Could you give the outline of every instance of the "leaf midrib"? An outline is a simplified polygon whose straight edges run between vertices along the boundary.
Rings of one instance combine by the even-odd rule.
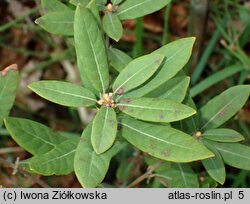
[[[151,1],[153,0],[146,0],[146,1],[136,4],[126,9],[119,12],[118,15],[120,15],[130,10],[142,5]]]
[[[237,95],[232,99],[224,106],[220,109],[219,110],[213,117],[211,117],[209,121],[203,125],[201,129],[204,129],[207,125],[208,127],[208,123],[209,125],[220,113],[230,105],[232,104],[230,103],[234,103],[233,102],[236,98],[240,98],[240,95],[241,95],[244,93],[240,93],[239,95]]]
[[[95,99],[80,95],[76,94],[74,94],[66,92],[53,89],[45,87],[38,87],[38,89],[43,89],[48,90],[54,92],[63,94],[76,97],[79,98],[87,99],[93,101],[97,102],[96,101]]]
[[[117,38],[117,34],[116,31],[112,17],[112,14],[109,13],[107,14],[109,19],[110,19],[111,25],[113,32],[113,33]]]
[[[119,86],[114,92],[115,93],[121,88],[125,85],[137,75],[141,72],[145,70],[149,67],[154,65],[155,63],[156,62],[152,62],[152,63],[142,68],[136,72],[132,75]],[[129,90],[125,90],[123,91],[127,91]]]
[[[74,153],[76,150],[75,148],[74,150],[73,150],[62,155],[58,157],[45,161],[47,162],[40,163],[39,161],[40,165],[41,165],[49,163],[56,160],[60,159],[69,155],[70,154]],[[51,151],[53,151],[52,149]]]
[[[165,111],[176,112],[178,112],[185,113],[189,111],[183,111],[180,109],[173,109],[163,108],[159,108],[152,106],[143,106],[131,104],[123,104],[119,103],[119,104],[116,105],[119,106],[124,106],[136,108],[149,109]]]
[[[242,158],[246,159],[250,161],[250,157],[247,157],[240,154],[238,154],[234,152],[229,151],[217,146],[216,145],[216,149],[218,149],[220,151],[228,153]]]
[[[185,174],[183,171],[183,169],[181,165],[182,164],[177,163],[178,166],[180,170],[182,178],[183,178],[184,183],[186,187],[189,187],[186,179]]]
[[[104,122],[101,134],[100,142],[98,146],[99,151],[100,149],[101,145],[102,147],[103,142],[103,138],[105,134],[104,134],[106,130],[107,119],[109,110],[110,109],[106,108],[105,119],[104,117]]]
[[[147,136],[156,140],[160,141],[169,145],[171,145],[186,149],[190,150],[195,151],[193,148],[189,148],[185,146],[174,144],[176,143],[172,143],[162,139],[156,137],[147,133],[141,131],[135,128],[128,125],[129,124],[121,123],[123,125],[143,135]]]
[[[98,74],[101,84],[103,93],[105,93],[105,89],[103,80],[102,75],[100,69],[99,62],[96,55],[92,40],[91,41],[89,30],[85,20],[86,20],[84,16],[83,18],[83,22],[86,29],[88,40],[90,43],[93,55],[94,55],[94,59],[96,64],[96,69],[97,67]],[[98,27],[97,26],[98,33],[100,32]],[[92,15],[91,12],[90,15]],[[98,36],[97,37],[98,39]]]
[[[38,139],[44,142],[45,143],[46,143],[54,147],[57,145],[52,143],[51,143],[46,140],[45,140],[37,135],[38,134],[32,133],[31,133],[27,131],[20,126],[17,127],[16,125],[16,128],[21,130],[25,133],[27,133],[27,134],[32,136],[33,138],[33,136]]]

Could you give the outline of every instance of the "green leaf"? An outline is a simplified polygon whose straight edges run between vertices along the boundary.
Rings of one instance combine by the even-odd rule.
[[[183,164],[175,163],[177,164],[172,164],[172,167],[168,175],[172,177],[174,185],[173,187],[178,188],[198,188],[199,186],[199,182],[196,174],[189,165],[190,164]]]
[[[126,98],[121,100],[121,102],[117,104],[117,105],[121,111],[129,115],[139,119],[147,121],[160,122],[171,122],[180,120],[188,117],[196,113],[197,112],[193,109],[185,105],[169,100],[165,99],[151,98],[146,98],[130,99]]]
[[[171,166],[171,170],[169,170],[166,174],[167,177],[171,178],[169,181],[169,187],[180,188],[198,188],[199,186],[199,184],[197,176],[192,169],[189,164],[172,163]]]
[[[30,167],[30,162],[33,157],[31,157],[31,158],[23,160],[22,159],[19,163],[19,167],[18,165],[19,169],[20,169],[26,172],[28,172],[32,174],[33,174],[37,173],[33,171]]]
[[[176,75],[184,66],[188,61],[191,55],[192,50],[195,39],[194,37],[190,37],[188,38],[184,38],[170,43],[164,46],[153,52],[154,53],[164,55],[166,60],[162,64],[160,69],[155,74],[150,81],[143,86],[135,90],[128,93],[126,97],[139,97],[143,96],[148,93],[157,88],[164,83]]]
[[[19,81],[19,76],[16,65],[11,65],[0,72],[0,127],[2,126],[3,120],[3,119],[9,115],[10,110],[12,107],[14,103],[16,95],[18,85]]]
[[[118,92],[120,94],[125,93],[134,88],[140,85],[152,76],[155,72],[160,66],[164,58],[162,55],[156,54],[150,54],[138,58],[130,62],[121,72],[116,79],[113,85],[113,87],[114,93]]]
[[[108,150],[113,144],[115,140],[117,131],[117,121],[116,114],[113,108],[101,107],[101,108],[96,115],[94,119],[92,127],[91,142],[96,153],[100,154]]]
[[[88,9],[78,5],[75,13],[74,30],[74,34],[78,66],[83,83],[85,73],[89,81],[97,91],[104,93],[107,88],[108,88],[109,84],[109,75],[107,59],[106,50],[104,44],[103,38],[102,37],[102,33],[99,28],[93,15]]]
[[[145,95],[145,97],[159,98],[168,99],[177,102],[181,103],[184,99],[186,95],[187,90],[189,85],[190,79],[190,77],[184,76],[179,76],[181,77],[176,77],[170,80],[163,84],[159,87],[151,92]]]
[[[95,153],[90,140],[92,126],[90,124],[84,131],[81,138],[76,150],[74,161],[74,167],[75,173],[79,181],[83,187],[87,188],[91,188],[96,187],[101,183],[105,176],[107,171],[108,171],[109,165],[111,159],[122,147],[122,145],[118,142],[115,143],[109,150],[104,153],[99,155]]]
[[[29,152],[34,155],[37,154],[42,154],[47,152],[51,150],[58,144],[59,144],[67,139],[66,138],[50,129],[48,127],[36,122],[26,119],[17,118],[11,117],[9,117],[4,120],[6,128],[12,137],[17,143],[20,146]]]
[[[250,170],[250,147],[248,146],[237,143],[223,143],[213,142],[209,140],[205,140],[208,142],[217,149],[220,153],[225,163],[233,167],[235,167],[241,169]]]
[[[70,0],[70,3],[74,4],[76,7],[79,3],[82,4],[82,6],[87,6],[91,0]]]
[[[70,8],[66,6],[66,5],[61,2],[57,0],[41,0],[41,4],[44,9],[45,7],[48,11],[52,12],[59,11],[70,10]]]
[[[35,20],[36,25],[37,24],[47,31],[53,34],[62,35],[72,36],[74,34],[73,30],[74,12],[70,10],[62,11],[50,12]]]
[[[199,186],[198,180],[196,175],[193,171],[191,167],[187,164],[174,163],[161,160],[151,157],[146,157],[146,162],[151,166],[157,165],[157,163],[161,162],[158,168],[156,168],[154,172],[155,172],[157,176],[156,178],[160,178],[166,180],[169,187],[176,188],[183,188],[192,187],[194,188]]]
[[[132,19],[144,16],[145,15],[152,13],[159,10],[168,4],[171,0],[126,0],[118,9],[118,15],[121,20]]]
[[[201,93],[205,90],[211,87],[217,83],[219,83],[227,78],[228,78],[234,75],[238,72],[241,72],[246,69],[245,68],[243,64],[239,64],[235,65],[232,65],[228,67],[223,68],[221,71],[217,71],[213,74],[208,76],[203,80],[199,83],[194,86],[190,89],[190,94],[193,98],[194,97]],[[192,73],[192,79],[194,75]],[[204,66],[205,68],[205,65]]]
[[[108,49],[108,53],[110,64],[113,68],[114,68],[119,72],[121,72],[132,60],[132,58],[124,52],[118,49],[114,48],[113,49],[112,47]]]
[[[70,3],[76,6],[80,3],[82,6],[86,7],[90,4],[92,0],[70,0]],[[105,6],[106,2],[107,4],[107,0],[96,0],[96,5],[98,8],[98,10],[100,10],[104,11],[106,7]]]
[[[206,130],[202,135],[202,137],[211,140],[221,142],[238,142],[244,140],[244,137],[239,133],[231,129],[227,129],[221,128],[220,129],[216,129]]]
[[[249,97],[250,89],[250,85],[239,85],[228,89],[219,95],[210,100],[209,102],[200,109],[200,115],[202,127],[201,126],[201,130],[214,129],[218,127],[223,124],[240,110],[243,106]]]
[[[95,96],[92,92],[87,89],[77,85],[67,82],[56,81],[48,80],[42,80],[44,81],[39,81],[31,83],[28,87],[40,96],[48,100],[61,105],[66,106],[75,107],[90,106],[96,104],[96,101]]]
[[[101,27],[101,21],[99,11],[96,4],[96,0],[91,0],[87,6],[85,7],[87,8],[91,11],[95,18],[99,27]]]
[[[73,138],[67,140],[55,146],[55,148],[48,152],[44,154],[40,155],[35,155],[31,160],[29,165],[30,165],[31,170],[37,173],[37,174],[49,176],[47,175],[66,175],[70,173],[74,170],[73,165],[74,157],[76,149],[77,143],[79,142],[79,138],[77,138],[73,137]]]
[[[105,15],[103,17],[102,22],[104,31],[106,32],[108,36],[118,42],[121,38],[123,33],[123,28],[121,23],[118,17],[115,13],[113,13],[107,12],[109,13],[105,13]]]
[[[111,0],[111,1],[113,5],[117,5],[121,3],[123,0]]]
[[[200,124],[200,120],[198,116],[198,114],[195,114],[190,117],[180,121],[180,126],[183,131],[188,133],[189,134],[193,134],[199,131]],[[197,110],[196,106],[192,98],[191,98],[189,94],[188,94],[184,100],[183,103],[196,110]]]
[[[215,157],[207,158],[209,159],[202,160],[202,163],[208,173],[211,177],[212,178],[216,181],[223,185],[225,181],[226,177],[226,174],[225,167],[223,159],[222,159],[220,154],[213,146],[208,143],[204,141],[204,145],[210,150],[214,153]]]
[[[123,160],[121,159],[120,158],[121,162],[122,163],[120,163],[118,168],[116,172],[116,177],[119,183],[123,182],[122,183],[122,186],[126,186],[131,179],[131,175],[133,174],[134,170],[136,167],[136,163],[135,158],[127,159],[127,158]]]
[[[173,128],[164,126],[156,125],[135,120],[131,118],[122,118],[121,122],[122,128],[121,132],[123,137],[129,142],[135,146],[139,149],[157,158],[169,161],[178,162],[188,162],[208,158],[214,156],[208,149],[199,142],[185,133]]]

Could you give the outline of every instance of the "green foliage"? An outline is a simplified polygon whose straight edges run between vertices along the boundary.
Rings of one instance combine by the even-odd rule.
[[[144,83],[147,79],[151,77],[160,66],[164,57],[164,56],[156,54],[152,54],[144,56],[143,56],[136,59],[130,62],[121,72],[116,79],[113,85],[113,89],[114,93],[122,94],[127,92],[130,90],[135,88]],[[143,73],[148,73],[144,75]]]
[[[185,98],[188,87],[189,86],[190,78],[186,76],[178,76],[169,80],[165,83],[160,86],[156,89],[149,93],[144,96],[148,97],[159,98],[168,99],[177,102],[181,103],[184,99]]]
[[[85,81],[86,74],[87,78],[93,87],[98,91],[104,94],[109,85],[109,78],[107,58],[105,46],[103,40],[102,34],[98,26],[92,13],[88,9],[83,7],[79,5],[76,10],[75,14],[74,29],[74,36],[77,56],[79,56],[77,59],[79,72],[84,85]]]
[[[98,112],[93,122],[91,138],[91,142],[96,153],[100,154],[108,150],[113,144],[115,140],[117,131],[117,121],[116,114],[114,110],[114,109],[106,107],[101,107],[101,108]]]
[[[201,144],[193,138],[182,132],[173,128],[164,126],[157,125],[141,122],[131,118],[123,118],[121,122],[122,126],[122,136],[131,143],[138,148],[143,151],[155,157],[169,161],[180,162],[187,162],[204,159],[214,155]]]
[[[70,83],[66,82],[54,81],[51,80],[49,81],[43,80],[45,81],[40,81],[29,84],[29,88],[42,97],[53,102],[61,105],[75,107],[90,106],[95,105],[96,101],[95,95],[90,91],[87,89],[77,85]]]
[[[18,80],[18,73],[13,69],[0,78],[0,85],[2,93],[0,99],[5,105],[0,107],[0,119],[5,118],[5,125],[12,138],[23,148],[34,156],[20,163],[30,172],[43,175],[64,175],[74,171],[79,181],[83,187],[97,187],[102,183],[109,168],[111,159],[117,156],[121,165],[116,173],[118,179],[126,185],[131,181],[130,172],[136,167],[135,163],[129,163],[129,159],[133,156],[133,162],[144,156],[149,171],[153,179],[152,186],[185,187],[200,187],[197,172],[191,162],[196,161],[201,161],[207,173],[201,187],[216,187],[217,183],[224,184],[226,177],[225,164],[238,168],[250,170],[250,147],[237,143],[245,139],[240,133],[222,126],[242,108],[249,96],[250,90],[249,85],[240,85],[232,87],[212,99],[200,108],[197,108],[191,96],[187,94],[190,78],[181,70],[188,62],[191,55],[195,39],[194,37],[183,38],[167,44],[151,53],[133,59],[123,51],[109,46],[110,38],[116,41],[120,40],[123,33],[122,20],[137,18],[156,11],[167,5],[171,0],[112,0],[113,5],[104,0],[70,0],[69,7],[59,1],[42,0],[42,6],[49,11],[35,21],[48,32],[74,38],[73,46],[75,47],[78,69],[83,86],[61,81],[40,81],[31,83],[28,87],[41,97],[58,104],[70,107],[87,107],[97,112],[92,122],[83,128],[83,132],[81,137],[56,133],[42,124],[25,119],[6,117],[13,103]],[[109,73],[109,64],[116,70],[114,74]],[[6,98],[6,92],[12,93]],[[208,86],[203,84],[201,90]],[[218,79],[222,77],[220,72]],[[120,157],[124,159],[122,163]]]
[[[218,127],[223,124],[240,110],[243,106],[249,97],[250,90],[250,86],[248,85],[239,85],[228,89],[218,96],[215,97],[200,109],[200,116],[202,121],[201,124],[202,124],[201,129],[204,130],[210,129],[214,129]]]
[[[165,99],[149,98],[140,98],[130,99],[126,98],[121,100],[121,102],[117,104],[117,105],[121,111],[125,113],[136,118],[147,121],[160,122],[172,122],[180,120],[188,117],[196,113],[196,111],[189,107],[179,103],[177,103],[173,101]]]
[[[42,7],[46,9],[51,12],[62,11],[70,10],[67,6],[60,1],[58,0],[41,0],[41,3]]]
[[[0,117],[0,127],[2,126],[3,120],[3,119],[9,115],[10,110],[12,107],[13,106],[17,90],[19,80],[19,76],[18,72],[15,67],[15,65],[11,65],[0,72]]]
[[[74,12],[70,10],[64,10],[66,11],[62,11],[50,12],[41,17],[37,19],[36,19],[35,23],[37,24],[47,31],[51,33],[61,35],[65,35],[72,36],[73,34],[73,28]]]
[[[202,159],[202,164],[203,164],[205,168],[208,173],[213,179],[221,184],[224,184],[226,178],[226,174],[224,162],[220,154],[213,146],[208,143],[206,143],[206,146],[213,152],[215,156],[214,157],[203,160]]]
[[[132,58],[122,51],[118,49],[114,48],[109,48],[108,52],[109,62],[110,60],[110,65],[115,69],[117,70],[115,71],[121,72],[126,66],[128,64],[132,61]]]
[[[195,38],[191,37],[187,38],[184,38],[170,43],[164,46],[153,52],[153,53],[160,54],[165,56],[165,60],[162,65],[160,70],[156,73],[148,83],[141,87],[135,90],[128,94],[128,97],[132,96],[139,97],[143,96],[159,87],[161,85],[166,82],[173,77],[183,68],[190,58]]]
[[[57,145],[51,150],[49,151],[44,154],[38,154],[31,158],[30,163],[29,161],[29,166],[32,171],[38,174],[47,175],[66,175],[74,171],[73,165],[74,157],[76,149],[76,145],[78,144],[80,138],[76,138],[72,137],[74,138],[68,139]]]
[[[29,152],[34,155],[37,154],[42,154],[47,152],[53,149],[56,145],[61,143],[61,142],[65,141],[66,138],[65,138],[59,134],[53,131],[47,127],[41,124],[27,119],[23,119],[19,118],[10,117],[5,119],[5,125],[12,137],[20,146]]]
[[[250,147],[248,146],[236,143],[218,143],[210,141],[206,141],[208,142],[216,148],[220,153],[225,163],[231,166],[242,169],[250,170],[250,156],[249,158],[250,152]]]
[[[229,129],[219,128],[221,129],[213,129],[205,131],[202,136],[207,139],[220,142],[238,142],[244,140],[244,137],[240,134],[237,132],[233,130]]]
[[[118,15],[121,20],[137,18],[154,12],[161,9],[162,8],[167,5],[170,1],[171,0],[126,0],[118,9]]]
[[[92,129],[91,123],[84,131],[82,135],[79,143],[76,150],[76,154],[74,160],[74,169],[77,177],[82,186],[87,188],[90,187],[96,187],[101,183],[105,176],[108,169],[111,158],[120,151],[123,146],[123,145],[118,142],[117,142],[107,151],[102,154],[96,154],[91,144],[91,139],[90,137]]]
[[[102,20],[103,26],[104,31],[106,32],[108,36],[116,41],[119,41],[122,36],[123,32],[123,28],[121,23],[118,17],[115,13],[106,13],[103,18]]]

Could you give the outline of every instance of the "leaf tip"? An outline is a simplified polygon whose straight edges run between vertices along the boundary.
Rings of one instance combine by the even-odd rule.
[[[40,18],[38,18],[34,21],[36,23],[34,24],[39,24]]]
[[[190,37],[190,38],[194,43],[196,41],[196,37],[194,36]]]

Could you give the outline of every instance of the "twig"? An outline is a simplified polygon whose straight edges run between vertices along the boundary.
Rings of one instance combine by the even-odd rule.
[[[136,186],[144,180],[150,178],[152,176],[152,172],[159,167],[162,163],[162,161],[160,161],[153,166],[149,166],[147,170],[144,174],[139,177],[134,181],[130,184],[129,183],[128,188],[131,188]]]
[[[4,154],[16,152],[21,152],[26,151],[19,147],[9,147],[7,148],[1,148],[0,150],[0,154]]]

